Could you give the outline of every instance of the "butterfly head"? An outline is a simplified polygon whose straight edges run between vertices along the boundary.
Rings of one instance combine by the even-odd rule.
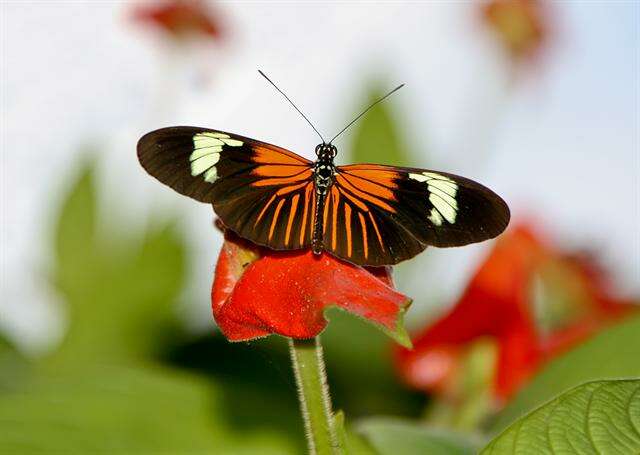
[[[326,159],[332,160],[336,156],[337,152],[337,148],[331,144],[323,143],[316,146],[315,152],[320,160],[328,160]]]

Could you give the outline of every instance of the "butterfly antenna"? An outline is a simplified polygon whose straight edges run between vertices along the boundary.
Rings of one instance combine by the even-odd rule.
[[[406,84],[401,84],[389,92],[385,95],[374,102],[369,106],[353,120],[348,124],[328,142],[330,144],[339,136],[358,120],[368,112],[373,107],[387,98],[395,92],[402,88]]]
[[[260,70],[257,70],[277,91],[281,93],[284,97],[297,111],[307,122],[313,129],[318,135],[322,141],[323,145],[326,142],[322,136],[319,132],[311,122],[300,110],[286,94],[280,89],[276,85],[272,80],[267,77],[265,73]]]

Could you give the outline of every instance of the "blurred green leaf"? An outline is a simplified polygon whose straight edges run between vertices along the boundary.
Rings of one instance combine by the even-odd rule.
[[[149,354],[158,331],[173,318],[173,305],[182,287],[185,273],[185,251],[184,242],[172,221],[155,222],[144,232],[136,232],[130,228],[119,233],[117,214],[110,213],[103,221],[98,221],[99,208],[97,202],[93,164],[88,164],[81,172],[62,204],[55,234],[56,253],[52,273],[53,282],[66,301],[69,315],[69,329],[55,359],[64,359],[74,363],[90,360],[120,359]]]
[[[547,454],[562,453],[607,454],[640,453],[640,380],[593,381],[572,389],[518,420],[510,426],[483,450],[481,454],[506,454],[525,453]]]
[[[342,409],[350,416],[358,417],[375,414],[390,414],[412,416],[418,416],[422,411],[426,399],[424,394],[410,391],[400,383],[394,368],[393,350],[397,346],[387,335],[372,325],[364,322],[359,318],[343,311],[333,309],[326,312],[330,321],[322,336],[328,379],[335,407]]]
[[[180,373],[159,367],[93,367],[72,373],[57,372],[39,376],[22,389],[0,395],[0,452],[25,454],[48,453],[98,453],[121,454],[139,453],[288,454],[298,453],[297,447],[284,434],[261,430],[251,431],[239,431],[227,424],[219,407],[223,392],[213,383],[187,373]]]
[[[175,368],[180,368],[211,378],[223,392],[220,397],[219,410],[230,424],[239,431],[269,430],[288,433],[302,451],[306,446],[303,427],[299,412],[295,382],[291,369],[287,343],[284,338],[274,336],[246,343],[230,343],[218,332],[214,334],[194,338],[170,339],[160,359]]]
[[[377,417],[364,420],[357,424],[357,429],[380,455],[412,455],[416,454],[445,455],[467,455],[476,454],[478,443],[467,435],[452,432],[441,429],[430,428],[414,422],[391,418]]]
[[[377,105],[355,124],[351,133],[352,138],[350,146],[351,153],[350,158],[353,163],[373,163],[395,165],[412,165],[411,155],[405,142],[403,132],[398,126],[403,123],[398,120],[398,116],[392,111],[392,101],[387,100]],[[373,84],[369,91],[367,99],[363,106],[368,105],[385,95],[386,91],[381,89],[379,84]],[[358,107],[355,111],[359,111],[363,107]]]
[[[89,163],[78,174],[61,206],[55,232],[55,259],[51,269],[51,279],[67,305],[68,330],[58,352],[5,389],[0,397],[0,453],[98,453],[299,453],[304,444],[304,433],[298,413],[295,386],[291,386],[288,356],[278,357],[256,369],[257,361],[244,362],[241,354],[258,358],[264,354],[259,347],[230,344],[219,335],[207,351],[192,343],[181,344],[181,361],[167,358],[167,346],[177,347],[186,337],[175,316],[175,305],[184,280],[186,251],[182,237],[172,221],[155,221],[142,228],[134,228],[115,213],[104,214],[98,202],[93,164]],[[208,376],[197,375],[189,362],[211,365],[203,371]],[[0,360],[9,359],[0,345]]]
[[[378,452],[374,450],[358,435],[351,431],[347,431],[345,420],[345,414],[341,411],[337,411],[334,416],[334,425],[337,435],[339,444],[345,455],[377,455]]]
[[[76,180],[71,187],[61,206],[55,230],[55,249],[56,265],[60,266],[64,271],[75,272],[84,261],[87,252],[95,248],[94,244],[96,231],[97,205],[94,168],[91,164],[81,169]]]
[[[22,383],[29,373],[30,367],[28,362],[15,347],[13,343],[0,332],[0,393],[18,386]]]
[[[624,378],[640,376],[640,344],[637,337],[640,332],[640,317],[636,316],[606,330],[564,355],[549,363],[540,374],[535,377],[530,384],[520,391],[516,397],[498,417],[493,426],[493,432],[500,431],[520,416],[550,399],[563,391],[589,381],[606,378]]]

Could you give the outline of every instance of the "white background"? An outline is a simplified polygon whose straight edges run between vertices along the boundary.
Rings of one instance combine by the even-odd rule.
[[[229,33],[221,44],[177,46],[130,20],[133,4],[112,2],[5,2],[1,4],[2,144],[2,226],[0,326],[33,353],[46,348],[60,335],[64,322],[44,275],[50,262],[51,228],[56,211],[81,158],[91,147],[99,157],[101,198],[134,228],[144,225],[150,213],[179,213],[192,248],[192,279],[185,295],[185,317],[201,327],[210,327],[208,299],[211,276],[221,238],[211,228],[211,209],[180,197],[145,175],[135,157],[135,142],[146,131],[168,125],[198,125],[231,131],[280,145],[310,157],[318,140],[311,129],[256,72],[263,69],[293,98],[327,136],[340,129],[365,102],[367,87],[375,80],[392,87],[402,81],[408,85],[387,102],[402,122],[402,131],[415,153],[416,164],[465,175],[488,185],[509,201],[515,219],[532,218],[562,247],[596,250],[625,294],[640,293],[639,10],[637,2],[558,1],[551,4],[553,34],[542,59],[514,84],[500,49],[478,19],[478,2],[433,1],[405,3],[219,3],[214,10]],[[404,269],[398,284],[401,290],[416,298],[415,319],[429,306],[451,302],[490,244],[452,250],[430,250]],[[337,146],[348,147],[348,133]]]

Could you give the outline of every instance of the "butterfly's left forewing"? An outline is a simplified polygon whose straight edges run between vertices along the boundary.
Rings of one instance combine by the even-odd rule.
[[[225,225],[243,237],[255,243],[279,250],[307,247],[311,241],[312,212],[315,205],[312,163],[301,156],[276,146],[229,133],[193,127],[171,127],[154,131],[142,137],[138,144],[138,156],[142,165],[151,175],[182,194],[213,205],[215,211]]]
[[[354,263],[365,265],[383,265],[394,264],[414,256],[430,245],[438,247],[460,246],[493,238],[505,230],[510,217],[509,210],[505,202],[491,190],[471,180],[450,174],[422,169],[363,164],[338,167],[334,183],[331,188],[323,216],[324,246],[338,256]]]

